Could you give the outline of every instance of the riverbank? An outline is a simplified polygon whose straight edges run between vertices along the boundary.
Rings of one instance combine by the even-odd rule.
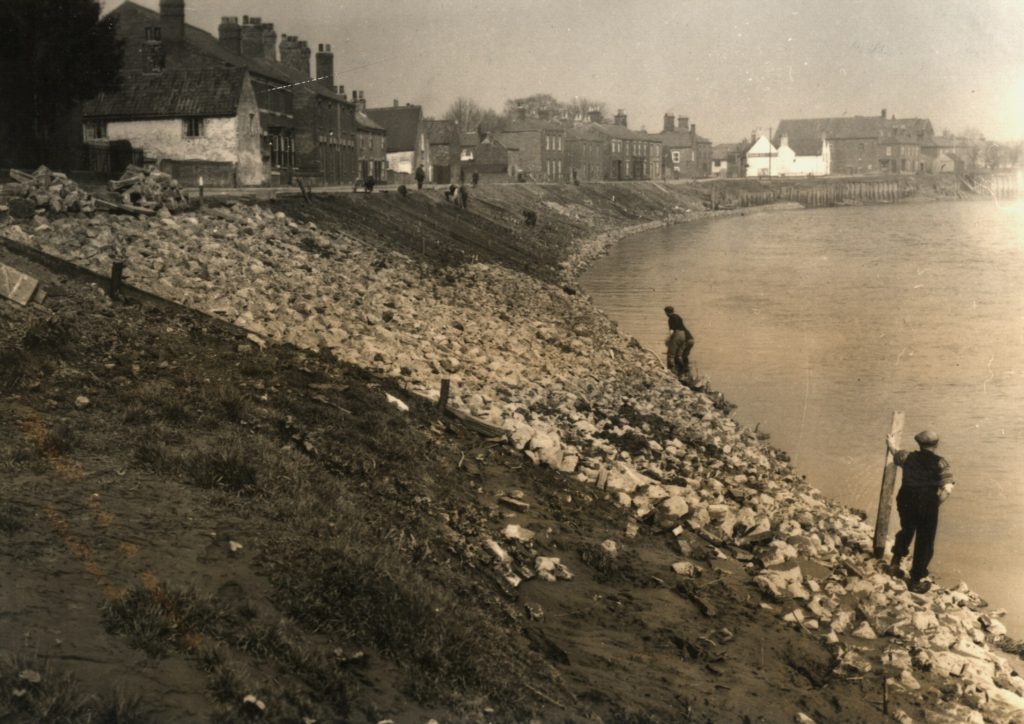
[[[330,488],[341,499],[376,488],[375,510],[399,503],[401,516],[381,546],[399,536],[397,557],[456,572],[460,581],[438,578],[512,633],[511,640],[545,657],[548,682],[516,677],[518,696],[487,684],[490,674],[441,671],[435,679],[465,696],[484,697],[473,713],[481,718],[514,720],[531,710],[626,720],[617,706],[642,719],[720,721],[764,714],[766,701],[786,721],[800,714],[819,720],[1005,721],[1024,708],[1024,685],[988,647],[1001,633],[998,619],[965,586],[917,595],[887,575],[870,555],[870,530],[859,516],[825,499],[787,465],[787,457],[729,418],[728,405],[719,395],[680,385],[647,351],[621,335],[570,283],[573,270],[600,247],[643,225],[667,223],[704,209],[702,196],[655,184],[600,185],[601,189],[518,185],[473,193],[468,213],[430,197],[389,195],[281,202],[270,209],[241,205],[148,220],[101,217],[39,219],[0,232],[23,245],[103,274],[109,270],[116,240],[129,239],[127,273],[132,284],[245,331],[248,339],[219,342],[220,367],[256,371],[247,377],[246,402],[276,408],[254,415],[235,413],[238,402],[218,403],[220,420],[296,448],[302,457],[340,477]],[[212,342],[190,328],[162,322],[138,342],[136,355],[155,343],[156,355],[145,366],[160,387],[141,397],[136,419],[149,420],[184,382],[188,404],[169,418],[178,430],[131,432],[129,448],[154,440],[163,451],[141,453],[147,466],[126,468],[133,478],[161,472],[176,481],[186,449],[181,435],[209,415],[200,375],[181,380],[160,371],[177,368],[182,375]],[[446,439],[419,398],[437,399],[442,378],[451,380],[450,405],[507,431],[508,446],[469,442],[444,454],[449,463],[417,472],[406,440],[378,434],[357,451],[338,444],[366,423],[350,418],[350,396],[380,384],[413,409],[388,413],[386,429],[410,424],[426,437],[410,449],[424,451]],[[284,605],[290,621],[319,632],[330,613],[322,594],[283,574],[298,558],[279,559],[260,528],[277,510],[288,510],[287,490],[268,495],[264,516],[246,530],[278,597],[304,591],[303,603]],[[72,389],[48,393],[62,367],[23,365],[7,394],[29,401],[39,414],[68,418],[71,429],[88,424],[89,406],[71,413]],[[361,370],[373,379],[301,381],[323,399],[313,409],[285,410],[301,391],[280,378],[289,367],[314,367],[327,375],[326,359]],[[101,365],[114,365],[116,385],[133,387],[135,356],[118,353],[116,339],[105,339]],[[418,514],[449,495],[476,502],[445,506],[415,540],[398,535]],[[387,664],[370,678],[376,683],[405,658],[410,644],[376,641]],[[409,713],[431,701],[429,694],[388,693]],[[122,426],[110,423],[89,440],[107,453]],[[109,391],[102,372],[72,377],[78,384]],[[294,521],[325,507],[339,521],[330,499],[296,509]],[[167,312],[147,312],[138,319],[139,333]],[[118,320],[125,312],[100,305],[94,314]],[[523,209],[538,211],[538,226],[521,223]],[[196,369],[216,380],[213,357]],[[431,711],[461,718],[450,702]],[[177,578],[184,584],[193,572],[180,562]],[[187,646],[178,651],[182,663],[196,660]],[[65,324],[73,325],[75,305],[66,308]],[[317,580],[330,581],[332,570],[317,571]],[[388,465],[397,454],[409,467]]]

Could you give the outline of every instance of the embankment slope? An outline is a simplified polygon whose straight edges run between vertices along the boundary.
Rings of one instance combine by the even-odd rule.
[[[434,197],[392,194],[284,203],[275,210],[237,206],[156,219],[54,218],[0,229],[19,244],[106,273],[116,244],[127,242],[130,282],[230,325],[159,307],[106,305],[97,290],[64,283],[66,301],[27,311],[4,309],[10,358],[3,399],[22,408],[7,419],[5,463],[15,474],[11,520],[30,519],[29,533],[5,562],[34,598],[10,611],[26,628],[52,626],[62,594],[51,592],[18,562],[41,542],[50,564],[66,567],[94,637],[80,645],[106,649],[105,667],[122,667],[132,658],[176,670],[196,712],[254,713],[241,691],[302,717],[421,718],[673,720],[878,720],[897,715],[940,721],[1009,720],[1021,708],[1024,685],[988,648],[1001,626],[966,587],[913,595],[871,560],[869,531],[862,520],[803,484],[783,455],[734,423],[721,396],[683,386],[564,282],[574,265],[634,224],[701,213],[700,197],[670,186],[608,184],[582,188],[515,186],[479,190],[461,211]],[[452,379],[452,405],[509,431],[507,445],[434,420],[422,397],[435,398],[442,378]],[[144,566],[117,563],[118,537],[105,534],[104,521],[128,527],[121,540],[141,548],[144,530],[163,554]],[[187,611],[199,638],[138,620],[153,609],[175,621]],[[36,493],[53,471],[76,481],[61,498]],[[322,695],[335,676],[347,696],[334,702]],[[536,228],[519,222],[526,205],[539,213]],[[410,612],[427,643],[399,624]],[[406,414],[389,406],[384,391],[412,406]],[[103,485],[106,510],[83,494]]]

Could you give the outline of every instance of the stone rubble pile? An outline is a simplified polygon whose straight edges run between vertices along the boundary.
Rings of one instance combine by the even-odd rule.
[[[938,672],[970,709],[951,704],[946,712],[958,721],[1006,720],[1018,713],[1024,722],[1024,683],[988,645],[1006,629],[964,585],[918,596],[887,574],[871,556],[871,530],[860,516],[825,498],[792,471],[787,458],[735,423],[720,395],[682,386],[653,354],[626,338],[586,298],[505,269],[478,264],[440,271],[251,205],[157,218],[127,218],[99,214],[89,219],[58,219],[31,229],[9,226],[0,233],[103,273],[124,243],[129,283],[239,325],[254,335],[311,350],[328,350],[336,357],[403,380],[410,391],[437,399],[441,378],[453,380],[449,404],[507,430],[510,443],[536,464],[549,466],[609,494],[641,520],[681,539],[677,576],[699,575],[682,534],[696,534],[742,564],[781,619],[832,647],[842,676],[883,672],[892,687],[918,690],[917,671]],[[511,525],[477,544],[512,589],[535,575],[550,581],[570,580],[573,575],[559,560],[536,555],[532,531]],[[635,535],[639,527],[632,523],[624,535]],[[880,636],[889,644],[880,654]]]
[[[188,207],[188,198],[171,175],[160,171],[153,165],[147,164],[141,167],[129,165],[120,179],[108,182],[109,190],[120,195],[120,199],[123,204],[150,210],[165,209],[174,211]]]
[[[95,209],[95,199],[64,174],[52,171],[45,166],[40,166],[34,173],[29,174],[13,169],[9,173],[14,182],[0,186],[0,202],[7,206],[16,217],[32,217],[36,213],[49,211],[59,214],[69,212],[92,213]]]

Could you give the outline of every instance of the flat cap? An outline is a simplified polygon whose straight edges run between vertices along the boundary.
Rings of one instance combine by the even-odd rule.
[[[937,445],[939,441],[939,437],[935,432],[928,430],[924,430],[915,435],[915,440],[920,446],[931,447]]]

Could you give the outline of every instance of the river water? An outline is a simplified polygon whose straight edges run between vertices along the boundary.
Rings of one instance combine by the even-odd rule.
[[[926,427],[940,433],[939,453],[948,458],[958,484],[951,499],[942,507],[932,574],[948,586],[964,580],[995,607],[1009,609],[1005,622],[1016,638],[1024,633],[1024,264],[1024,201],[927,203],[761,213],[678,225],[622,240],[583,275],[582,286],[625,333],[662,355],[667,328],[662,306],[673,304],[697,339],[690,362],[738,407],[734,415],[743,423],[769,433],[773,444],[789,453],[798,472],[828,496],[875,515],[891,412],[902,409],[907,417],[901,447],[915,449],[913,434]]]

